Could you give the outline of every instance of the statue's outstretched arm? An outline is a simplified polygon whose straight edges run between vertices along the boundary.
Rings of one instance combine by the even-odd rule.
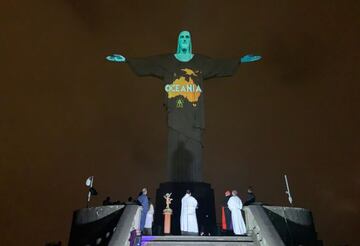
[[[117,54],[113,54],[108,56],[107,55],[106,60],[113,62],[126,62],[126,58],[124,56]]]
[[[240,58],[240,62],[242,63],[253,62],[260,60],[262,57],[257,55],[253,55],[249,54],[250,55],[246,55]]]

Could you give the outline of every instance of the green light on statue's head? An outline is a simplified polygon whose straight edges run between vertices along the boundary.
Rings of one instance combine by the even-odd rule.
[[[181,31],[178,36],[177,54],[192,54],[192,50],[191,35],[189,31],[183,30],[185,31]]]

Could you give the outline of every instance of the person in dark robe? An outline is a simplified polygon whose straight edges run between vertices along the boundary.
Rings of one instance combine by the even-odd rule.
[[[224,234],[227,235],[231,235],[232,233],[232,228],[231,213],[230,209],[228,207],[228,202],[231,196],[231,192],[230,191],[226,191],[225,194],[225,196],[222,208],[222,229]]]
[[[210,225],[211,225],[210,219],[208,214],[205,214],[203,218],[203,224],[201,225],[201,229],[200,236],[211,236],[211,229]]]
[[[103,206],[113,205],[112,201],[111,203],[111,199],[108,195],[105,200],[103,202]]]
[[[251,186],[249,186],[247,191],[247,195],[246,202],[245,201],[244,206],[247,206],[252,204],[255,203],[256,199],[255,194],[254,194]]]

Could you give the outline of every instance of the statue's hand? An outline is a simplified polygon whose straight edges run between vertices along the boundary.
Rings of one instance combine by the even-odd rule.
[[[125,62],[126,60],[127,59],[123,56],[118,54],[112,54],[114,55],[110,55],[106,57],[107,60],[113,62]]]
[[[261,59],[263,57],[256,55],[246,55],[242,57],[241,57],[240,61],[242,62],[240,63],[244,63],[257,61]]]

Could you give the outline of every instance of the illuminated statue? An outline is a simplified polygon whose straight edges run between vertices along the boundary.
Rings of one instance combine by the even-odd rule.
[[[164,83],[164,89],[166,96],[164,104],[166,108],[168,119],[168,142],[167,165],[167,172],[169,181],[182,182],[202,182],[202,135],[205,127],[204,120],[204,85],[203,81],[211,78],[220,77],[232,76],[240,63],[253,62],[261,59],[261,56],[247,55],[240,58],[230,59],[214,59],[201,55],[192,53],[191,34],[187,31],[181,31],[178,37],[178,42],[176,54],[169,54],[154,56],[143,58],[125,58],[124,56],[116,54],[107,56],[106,59],[113,62],[127,62],[137,76],[153,76],[161,79]]]

